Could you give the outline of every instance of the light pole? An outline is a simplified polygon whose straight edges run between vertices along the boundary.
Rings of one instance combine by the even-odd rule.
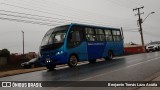
[[[141,13],[140,10],[141,9],[145,8],[143,7],[145,6],[133,9],[133,11],[137,11],[139,12],[135,15],[138,15],[139,19],[138,17],[138,21],[140,29],[139,32],[140,30],[141,39],[143,51],[145,52],[144,40],[143,36],[142,23],[144,23],[144,22],[149,16],[150,15],[156,13],[154,12],[149,13],[145,19],[144,20],[141,18],[141,14],[145,14],[143,13]]]
[[[144,22],[150,15],[155,13],[156,12],[152,12],[148,14],[146,18],[141,22],[144,23]]]
[[[155,13],[156,12],[152,12],[148,14],[144,20],[141,20],[141,24],[145,23],[144,22],[150,15]],[[142,43],[143,45],[142,44],[144,52],[146,52],[146,50],[144,44],[144,38]],[[143,37],[143,35],[142,28],[141,30],[140,28],[140,32]]]
[[[24,58],[24,31],[21,31],[22,33],[23,45],[23,60]]]

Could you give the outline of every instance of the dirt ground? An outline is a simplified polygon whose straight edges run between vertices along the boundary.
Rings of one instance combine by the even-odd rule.
[[[20,74],[32,72],[36,71],[45,70],[46,70],[46,67],[40,67],[38,68],[25,69],[21,69],[23,68],[15,70],[4,71],[0,71],[0,78],[3,77],[15,75]]]

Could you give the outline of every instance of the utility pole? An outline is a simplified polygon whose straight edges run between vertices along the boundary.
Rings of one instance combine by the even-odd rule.
[[[20,31],[22,32],[23,44],[23,60],[24,58],[24,31]]]
[[[145,52],[144,40],[143,35],[142,26],[143,20],[141,18],[141,14],[145,14],[143,13],[145,12],[141,13],[140,10],[141,9],[145,8],[143,7],[145,6],[133,9],[133,11],[137,11],[138,9],[138,13],[137,12],[136,17],[138,15],[139,19],[138,19],[140,30],[141,39],[143,51]]]

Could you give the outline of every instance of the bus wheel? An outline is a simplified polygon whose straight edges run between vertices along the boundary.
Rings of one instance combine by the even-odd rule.
[[[113,52],[111,51],[108,52],[108,57],[104,58],[107,60],[113,60]]]
[[[53,69],[57,66],[55,65],[47,65],[46,68],[50,70],[55,70]]]
[[[96,59],[93,59],[89,60],[89,63],[95,63],[96,61]]]
[[[71,55],[68,61],[68,66],[71,67],[75,67],[77,65],[78,61],[78,60],[77,56],[73,55]]]
[[[113,58],[113,52],[111,51],[110,50],[108,54],[109,58],[107,59],[112,60]]]

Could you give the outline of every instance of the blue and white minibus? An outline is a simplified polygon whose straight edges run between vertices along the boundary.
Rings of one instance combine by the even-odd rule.
[[[123,32],[121,29],[115,28],[104,27],[98,26],[88,25],[78,24],[72,23],[72,24],[61,26],[59,26],[49,30],[45,35],[42,41],[40,48],[40,60],[41,64],[45,66],[49,69],[52,70],[54,69],[56,65],[63,64],[67,64],[71,67],[75,67],[77,64],[79,62],[88,60],[91,64],[92,63],[96,62],[96,59],[103,58],[108,59],[112,59],[113,57],[114,56],[121,55],[124,53],[123,36]]]

